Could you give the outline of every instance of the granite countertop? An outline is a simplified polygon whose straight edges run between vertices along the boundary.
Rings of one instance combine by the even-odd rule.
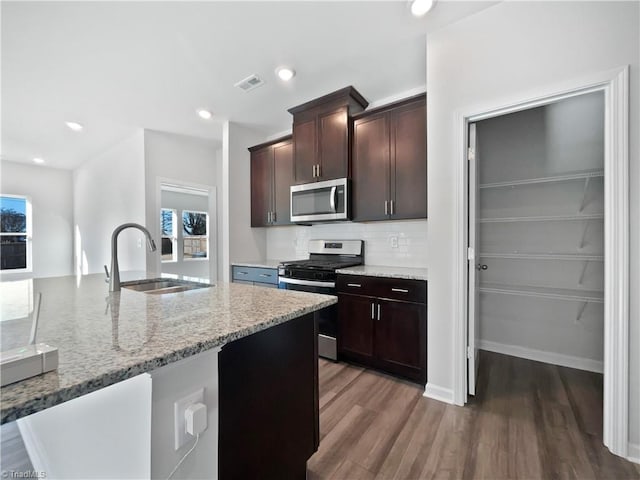
[[[264,260],[242,261],[237,261],[231,262],[232,266],[257,267],[264,268],[277,268],[284,261],[280,260],[270,259]]]
[[[71,276],[0,283],[2,298],[2,315],[0,325],[3,350],[23,346],[28,339],[31,322],[25,317],[27,305],[34,292],[42,292],[42,303],[37,341],[59,348],[59,365],[58,370],[2,387],[0,391],[1,402],[0,423],[8,422],[204,351],[219,346],[336,303],[337,297],[287,290],[274,290],[233,283],[220,283],[213,287],[160,295],[143,293],[127,289],[110,294],[102,273],[80,277]]]
[[[364,265],[359,266],[351,267],[337,270],[336,273],[341,274],[358,275],[380,277],[405,279],[420,280],[428,281],[428,270],[424,268],[399,267]]]

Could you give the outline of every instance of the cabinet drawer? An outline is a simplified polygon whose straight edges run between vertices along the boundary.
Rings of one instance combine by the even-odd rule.
[[[366,276],[348,275],[338,275],[336,286],[338,292],[356,294],[419,303],[426,303],[427,293],[427,285],[425,281]]]
[[[278,276],[277,269],[273,269],[257,267],[232,266],[232,277],[233,281],[242,281],[266,283],[277,285],[278,281]]]

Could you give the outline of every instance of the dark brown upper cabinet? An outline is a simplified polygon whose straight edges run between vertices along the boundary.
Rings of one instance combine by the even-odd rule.
[[[422,94],[399,102],[357,115],[353,123],[352,200],[353,221],[366,221],[427,218],[427,144],[426,121],[426,95]]]
[[[251,227],[260,227],[276,225],[290,225],[290,187],[293,183],[293,149],[291,135],[271,142],[265,143],[249,148],[251,155]]]
[[[293,144],[294,184],[301,184],[340,178],[350,177],[351,141],[351,116],[364,110],[368,103],[360,93],[352,87],[347,87],[337,91],[288,110],[293,116]]]

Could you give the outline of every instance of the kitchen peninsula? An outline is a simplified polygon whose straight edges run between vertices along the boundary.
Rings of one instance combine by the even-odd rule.
[[[199,471],[215,477],[243,476],[256,471],[304,474],[305,461],[318,446],[317,350],[314,312],[336,303],[336,297],[223,283],[212,287],[159,295],[123,289],[109,294],[103,275],[25,280],[3,283],[24,290],[23,301],[39,291],[43,295],[38,341],[59,348],[59,368],[55,371],[1,388],[1,422],[6,423],[54,407],[51,412],[88,394],[93,395],[145,374],[150,374],[153,391],[153,415],[149,434],[151,445],[151,477],[167,475],[162,459],[170,464],[186,450],[173,451],[173,417],[169,431],[156,432],[156,413],[162,409],[155,396],[177,381],[165,382],[171,375],[178,378],[177,383],[203,370],[193,362],[214,354],[216,380],[206,388],[205,400],[215,397],[209,409],[215,413],[216,420],[206,435],[219,425],[219,436],[213,439],[220,459],[217,471]],[[28,321],[2,321],[3,350],[20,345],[28,336]],[[173,403],[196,388],[187,385],[161,399],[173,409]],[[281,461],[290,456],[274,453],[263,459],[264,452],[290,447],[296,452],[285,466]],[[281,435],[288,436],[277,445],[274,441]],[[205,457],[216,452],[202,452]],[[290,434],[299,431],[301,438]]]

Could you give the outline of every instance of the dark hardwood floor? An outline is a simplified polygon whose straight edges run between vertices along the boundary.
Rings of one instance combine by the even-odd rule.
[[[477,396],[467,407],[453,406],[422,397],[423,388],[385,375],[345,364],[320,360],[320,448],[308,463],[308,479],[427,479],[436,478],[459,479],[640,479],[640,467],[610,453],[602,444],[602,375],[482,351]]]
[[[33,468],[16,422],[15,421],[0,426],[0,473],[3,478],[8,478],[12,476],[12,472],[20,473],[31,472]]]

